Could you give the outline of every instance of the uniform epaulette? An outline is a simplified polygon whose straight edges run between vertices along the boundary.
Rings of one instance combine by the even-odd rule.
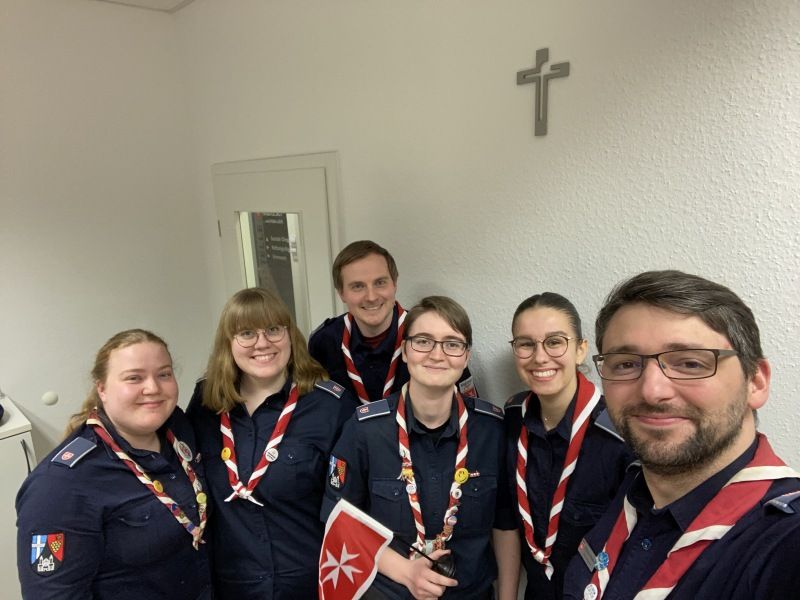
[[[520,408],[523,404],[528,394],[516,394],[510,397],[509,397],[505,404],[505,409],[514,408]]]
[[[490,402],[475,397],[474,402],[474,410],[480,413],[489,415],[502,420],[504,415],[503,409]]]
[[[621,441],[625,441],[621,435],[617,432],[610,418],[606,409],[604,409],[597,417],[594,422],[595,425],[612,435]]]
[[[332,317],[326,319],[316,328],[310,333],[308,337],[309,339],[332,322],[336,320],[337,317]]]
[[[356,410],[357,420],[362,421],[375,417],[387,415],[391,413],[387,399],[383,399],[374,401],[359,407]]]
[[[51,460],[51,462],[71,468],[90,452],[97,447],[97,444],[83,437],[77,437],[59,451]]]
[[[800,500],[800,490],[790,492],[769,500],[765,505],[765,507],[773,507],[787,514],[796,514],[800,508],[800,504],[793,506],[796,501]]]
[[[325,381],[320,381],[315,384],[315,387],[325,391],[336,397],[338,400],[346,389],[343,386],[331,380],[323,380]]]

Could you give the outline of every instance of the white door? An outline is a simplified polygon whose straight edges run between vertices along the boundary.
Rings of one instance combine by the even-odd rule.
[[[335,153],[318,154],[243,161],[213,165],[212,170],[227,291],[231,294],[245,287],[259,286],[270,288],[278,293],[293,313],[299,328],[307,335],[315,326],[336,313],[336,299],[330,273],[334,251],[339,246],[335,220],[338,185],[338,161]]]

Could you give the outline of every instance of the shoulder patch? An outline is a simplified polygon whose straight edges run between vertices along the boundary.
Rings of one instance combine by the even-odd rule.
[[[490,402],[475,397],[474,402],[474,410],[480,413],[489,415],[502,420],[504,416],[504,412],[502,408]]]
[[[463,380],[458,382],[458,388],[462,395],[469,396],[477,398],[478,395],[476,386],[474,382],[474,378],[471,374],[470,376]]]
[[[320,381],[315,384],[316,388],[323,390],[338,398],[344,393],[345,389],[343,386],[331,380],[323,380],[325,381]]]
[[[387,415],[391,413],[387,399],[383,399],[368,403],[357,408],[356,410],[357,420],[362,421],[375,417]]]
[[[514,408],[521,408],[528,394],[524,392],[513,395],[508,398],[505,404],[505,409]]]
[[[789,514],[796,514],[800,508],[800,504],[797,506],[793,506],[794,502],[800,499],[800,490],[790,492],[777,497],[770,500],[765,504],[765,508],[773,507],[782,512]]]
[[[606,409],[604,409],[597,417],[594,422],[595,425],[615,437],[621,441],[625,441],[621,435],[617,432],[610,418]]]
[[[57,452],[55,456],[51,459],[51,462],[71,468],[96,447],[97,444],[83,437],[77,437]]]

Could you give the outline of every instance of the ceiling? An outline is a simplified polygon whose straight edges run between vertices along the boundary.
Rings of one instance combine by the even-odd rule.
[[[169,13],[173,13],[190,4],[193,0],[97,0],[111,3],[165,12]]]

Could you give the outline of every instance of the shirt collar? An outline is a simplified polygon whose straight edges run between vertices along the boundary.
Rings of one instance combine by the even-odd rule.
[[[661,509],[653,509],[653,500],[642,473],[638,476],[628,492],[628,498],[632,505],[641,513],[662,514],[667,512],[671,515],[682,531],[685,531],[701,511],[736,473],[745,467],[753,458],[756,448],[756,440],[754,440],[747,450],[727,466],[682,497]]]
[[[354,317],[351,320],[352,329],[351,334],[351,348],[366,349],[369,353],[389,352],[393,353],[395,345],[398,328],[399,313],[397,301],[395,302],[392,319],[389,329],[390,333],[380,344],[377,348],[373,348],[363,342],[363,335],[360,330]]]
[[[546,430],[541,418],[541,406],[539,398],[535,394],[531,394],[524,421],[525,425],[529,432],[543,438],[549,435],[556,435],[568,442],[571,437],[572,421],[577,395],[577,390],[562,418],[556,427],[549,431]]]
[[[288,399],[293,379],[291,371],[287,374],[287,378],[283,387],[275,393],[268,396],[255,410],[254,414],[262,409],[267,410],[276,410],[281,411],[284,407]],[[230,411],[232,415],[240,417],[248,415],[244,403],[239,403]]]

